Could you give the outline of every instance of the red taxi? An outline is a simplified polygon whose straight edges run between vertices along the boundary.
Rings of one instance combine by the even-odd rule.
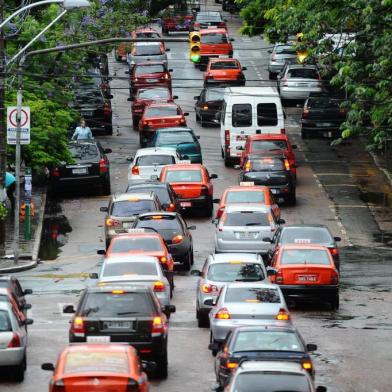
[[[150,27],[142,27],[132,31],[131,36],[133,38],[161,38],[161,36],[159,32],[154,29]]]
[[[138,129],[140,133],[140,146],[145,147],[150,142],[154,135],[155,130],[159,128],[163,128],[183,126],[187,125],[185,117],[189,115],[189,113],[184,113],[179,105],[172,103],[154,103],[145,107],[143,114],[139,122]]]
[[[237,59],[219,59],[212,58],[210,59],[205,73],[204,74],[204,86],[206,87],[210,85],[225,84],[229,84],[233,85],[244,86],[246,81],[243,71],[247,69],[246,67],[242,67],[240,63]]]
[[[168,165],[163,168],[160,175],[160,181],[165,182],[170,184],[178,199],[181,208],[188,209],[197,209],[203,211],[206,217],[211,217],[213,212],[213,186],[211,180],[219,177],[215,174],[209,174],[208,170],[202,164],[195,164],[181,163],[183,164]]]

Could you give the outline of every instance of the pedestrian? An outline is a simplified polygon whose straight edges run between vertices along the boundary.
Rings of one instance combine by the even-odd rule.
[[[15,198],[14,194],[16,187],[16,180],[14,175],[8,172],[6,172],[5,177],[5,185],[7,196],[11,203],[11,208],[13,212],[15,208]]]
[[[93,138],[91,130],[86,124],[84,119],[83,118],[80,122],[80,126],[76,127],[74,134],[72,136],[72,140],[94,139]]]

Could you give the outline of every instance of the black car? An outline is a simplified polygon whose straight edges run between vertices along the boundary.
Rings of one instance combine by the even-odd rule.
[[[169,183],[162,183],[157,180],[141,180],[141,182],[136,182],[129,185],[126,190],[126,193],[134,193],[149,192],[153,191],[158,198],[164,210],[171,212],[180,211],[179,203],[176,196],[171,187]]]
[[[113,150],[106,148],[105,150],[96,140],[87,140],[70,142],[68,146],[71,157],[71,161],[50,169],[50,182],[51,188],[54,193],[59,193],[63,188],[77,189],[82,186],[89,187],[99,187],[104,195],[110,195],[111,191],[110,178],[110,172],[109,161],[106,155]]]
[[[166,379],[168,366],[167,355],[168,323],[165,313],[174,313],[176,308],[172,305],[162,307],[150,287],[136,286],[115,286],[91,287],[83,290],[76,312],[72,304],[63,307],[63,313],[74,313],[69,332],[69,342],[129,343],[138,350],[140,358],[157,362],[157,374]]]
[[[193,253],[193,245],[192,236],[189,230],[195,230],[195,226],[188,226],[182,218],[181,215],[175,212],[157,213],[153,213],[140,214],[134,224],[133,228],[139,228],[152,229],[160,234],[165,242],[170,253],[173,257],[174,261],[181,263],[186,271],[189,271],[194,262]]]
[[[208,125],[217,125],[217,117],[221,112],[224,101],[223,97],[225,89],[223,88],[205,88],[201,91],[200,95],[193,97],[196,101],[195,106],[195,111],[196,121],[200,122],[201,126]]]
[[[274,155],[258,155],[256,154],[247,156],[240,173],[240,182],[252,182],[256,185],[261,185],[268,186],[275,199],[278,200],[282,199],[289,205],[295,205],[296,201],[296,182],[291,170],[288,160],[284,156]]]
[[[248,360],[282,361],[296,362],[300,364],[314,377],[314,367],[309,352],[317,350],[317,346],[313,344],[306,344],[299,332],[294,326],[278,326],[270,325],[268,326],[245,326],[239,327],[229,332],[224,343],[221,347],[216,357],[216,363],[215,370],[217,379],[221,387],[226,386],[229,382],[232,374],[238,366],[241,361]],[[209,344],[209,349],[216,349],[216,343]]]
[[[339,249],[336,243],[341,241],[341,237],[333,236],[326,226],[319,224],[299,224],[295,225],[291,225],[278,228],[272,240],[272,242],[276,248],[284,244],[296,244],[294,243],[315,244],[327,247],[330,251],[335,263],[335,265],[338,271],[340,270],[340,264]]]
[[[226,22],[218,11],[201,11],[197,12],[193,22],[191,26],[191,31],[212,28],[226,28]]]
[[[222,0],[222,10],[225,11],[232,13],[238,12],[240,11],[242,7],[233,0]]]
[[[307,138],[313,136],[319,136],[331,138],[339,136],[340,132],[340,126],[346,119],[347,110],[340,107],[342,99],[329,96],[325,94],[311,94],[305,102],[301,118],[301,134],[302,138]]]
[[[17,304],[20,311],[26,315],[28,309],[32,306],[28,304],[26,302],[25,296],[33,293],[32,289],[27,289],[23,290],[18,279],[12,275],[0,275],[0,288],[4,288],[8,290],[11,294]]]

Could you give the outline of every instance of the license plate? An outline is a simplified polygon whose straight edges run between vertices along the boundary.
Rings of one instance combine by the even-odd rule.
[[[107,329],[131,329],[131,322],[127,321],[112,321],[110,322],[104,322],[104,328]]]
[[[237,135],[236,138],[237,141],[245,141],[247,137],[246,135]]]
[[[244,239],[254,239],[257,235],[257,233],[251,232],[239,232],[238,234],[239,238]]]
[[[298,277],[298,281],[305,282],[316,282],[317,280],[317,276],[313,275],[299,275]]]
[[[93,111],[82,111],[82,115],[85,116],[92,116],[93,115]]]
[[[183,207],[191,207],[192,203],[190,202],[180,202],[180,206]]]
[[[72,173],[75,174],[87,174],[87,168],[75,168],[77,169],[72,169]]]
[[[310,85],[307,83],[296,83],[296,87],[307,87]]]
[[[87,343],[110,343],[110,336],[87,336],[86,341],[87,339]]]
[[[149,83],[153,83],[158,82],[158,79],[147,79],[148,84]]]

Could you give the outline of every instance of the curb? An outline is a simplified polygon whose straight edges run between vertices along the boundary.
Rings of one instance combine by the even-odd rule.
[[[371,151],[369,151],[369,153],[372,158],[374,162],[374,163],[379,170],[382,171],[390,185],[392,188],[392,175],[380,164],[377,156]]]

